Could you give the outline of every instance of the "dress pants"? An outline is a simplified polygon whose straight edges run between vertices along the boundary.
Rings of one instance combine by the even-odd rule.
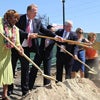
[[[47,58],[45,57],[43,61],[44,73],[46,75],[50,76],[51,74],[50,75],[51,71],[50,73],[51,67],[51,58]],[[48,79],[44,78],[44,83],[43,81],[44,85],[50,84],[48,83],[52,82]]]
[[[56,78],[58,81],[62,81],[63,71],[63,67],[65,67],[65,74],[66,72],[65,76],[66,74],[65,78],[68,79],[72,78],[71,77],[72,63],[72,57],[71,57],[68,55],[62,52],[59,52],[59,54],[57,54],[56,67],[56,72],[57,70],[56,74]]]
[[[17,63],[18,58],[19,58],[21,65],[21,83],[22,95],[24,95],[28,92],[29,88],[29,62],[25,59],[27,58],[25,58],[19,54],[16,50],[12,50],[12,61],[13,73],[15,74],[16,63]],[[25,49],[24,47],[24,52],[29,58],[30,56],[29,48],[27,47]],[[8,86],[8,91],[12,91],[13,89],[13,85],[9,85],[11,86]]]
[[[34,61],[39,67],[41,64],[43,60],[44,75],[45,74],[50,76],[50,72],[51,62],[51,58],[49,58],[49,60],[47,56],[46,58],[44,53],[40,54],[42,53],[38,54],[36,54],[34,60]],[[30,71],[29,80],[29,89],[31,90],[33,88],[37,75],[38,69],[33,66],[32,67]],[[45,78],[44,79],[44,85],[46,85],[50,83],[50,80],[49,80]]]
[[[24,95],[28,92],[29,88],[29,61],[25,60],[27,59],[22,56],[20,56],[21,68],[21,83],[22,95]],[[29,58],[30,56],[29,48],[27,47],[25,49],[24,47],[24,52]]]
[[[35,80],[37,76],[38,69],[36,67],[32,66],[31,70],[30,68],[29,81],[29,88],[30,90],[33,89],[33,86],[35,82]],[[34,58],[34,62],[39,66],[41,65],[42,61],[42,60],[41,56],[37,53]]]

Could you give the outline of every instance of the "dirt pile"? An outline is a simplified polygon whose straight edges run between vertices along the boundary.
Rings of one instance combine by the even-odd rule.
[[[36,89],[30,92],[30,94],[29,94],[25,97],[24,97],[21,99],[19,100],[100,100],[100,91],[98,87],[96,87],[96,85],[91,81],[87,79],[69,79],[71,80],[67,80],[62,83],[60,83],[60,82],[56,84],[54,83],[53,83],[49,86],[43,87],[39,87]]]

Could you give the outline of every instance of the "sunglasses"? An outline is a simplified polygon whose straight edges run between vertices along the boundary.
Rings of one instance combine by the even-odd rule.
[[[77,34],[83,34],[83,32],[77,32]]]

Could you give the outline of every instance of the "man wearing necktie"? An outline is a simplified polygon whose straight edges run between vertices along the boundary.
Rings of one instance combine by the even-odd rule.
[[[56,70],[57,70],[56,74],[56,78],[58,81],[62,81],[63,71],[63,66],[65,69],[65,74],[66,72],[65,76],[66,74],[65,78],[70,79],[71,77],[71,71],[73,62],[73,58],[69,55],[62,50],[64,49],[62,49],[58,47],[57,46],[57,50],[56,59],[57,57],[56,64]],[[72,40],[76,41],[77,39],[76,33],[75,33],[71,31],[72,29],[72,25],[73,25],[71,21],[66,21],[65,24],[64,29],[61,29],[56,32],[56,34],[64,38],[65,39]],[[58,44],[62,47],[67,50],[75,56],[77,55],[77,46],[67,43],[59,43],[58,41]]]
[[[34,4],[32,4],[28,6],[27,9],[27,14],[21,15],[19,20],[17,24],[16,25],[18,28],[27,33],[24,33],[24,35],[22,34],[20,34],[20,41],[24,50],[24,52],[29,58],[30,56],[30,52],[35,52],[36,54],[34,58],[34,62],[37,64],[38,63],[38,59],[36,57],[37,53],[39,55],[40,50],[39,49],[39,43],[38,38],[35,38],[37,37],[37,33],[40,33],[48,36],[55,37],[56,40],[61,40],[62,42],[62,38],[58,36],[55,35],[55,34],[48,30],[44,28],[42,24],[40,19],[35,18],[38,11],[38,7]],[[24,95],[28,93],[30,83],[29,85],[29,63],[24,57],[19,55],[16,51],[17,50],[13,50],[14,55],[12,54],[13,55],[12,60],[13,66],[16,66],[16,62],[18,59],[19,57],[21,64],[21,83],[22,95]],[[33,81],[34,73],[35,72],[31,71],[32,79],[30,77],[31,83],[32,85],[33,83]],[[14,57],[15,53],[17,53],[16,56],[17,57]],[[31,37],[31,33],[32,33],[32,38],[29,37]],[[31,39],[33,38],[34,36],[34,39]],[[34,67],[35,66],[31,67],[34,68]]]

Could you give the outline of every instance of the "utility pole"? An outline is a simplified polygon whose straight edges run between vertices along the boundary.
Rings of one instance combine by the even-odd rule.
[[[63,27],[64,29],[65,19],[65,0],[60,0],[62,1],[62,5],[63,15]]]

